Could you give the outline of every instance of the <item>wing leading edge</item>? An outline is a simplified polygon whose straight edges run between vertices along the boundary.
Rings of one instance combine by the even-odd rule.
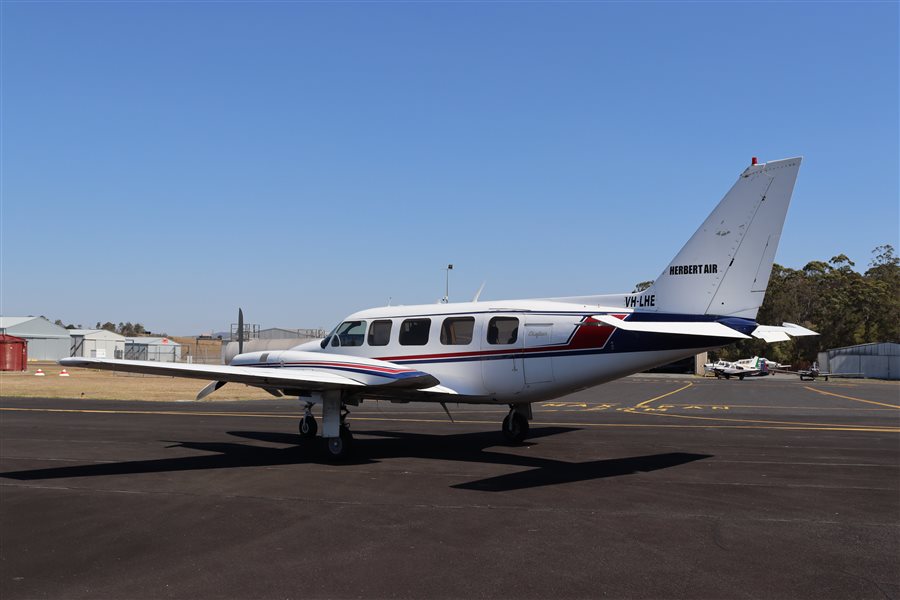
[[[270,366],[208,365],[72,357],[59,360],[61,366],[87,368],[198,379],[209,381],[240,383],[267,388],[285,388],[308,391],[384,389],[424,390],[431,388],[443,391],[439,381],[432,375],[383,361],[337,361],[330,357],[325,361],[320,354],[315,359],[293,364],[274,364]],[[390,369],[391,373],[383,375],[379,373],[378,369]],[[371,362],[377,362],[381,365],[373,366]]]

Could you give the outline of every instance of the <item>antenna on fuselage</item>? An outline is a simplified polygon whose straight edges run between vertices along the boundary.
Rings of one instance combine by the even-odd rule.
[[[485,287],[486,283],[486,281],[484,281],[476,293],[472,301],[474,303],[478,302],[481,294]]]

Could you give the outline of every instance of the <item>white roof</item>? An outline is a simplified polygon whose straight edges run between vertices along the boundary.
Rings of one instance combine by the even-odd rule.
[[[126,338],[126,342],[130,344],[154,345],[177,346],[182,345],[169,338],[159,337],[130,337]],[[167,340],[164,344],[163,340]]]
[[[12,327],[41,317],[27,316],[23,317],[0,317],[0,328]]]
[[[99,337],[103,337],[109,339],[125,339],[125,337],[117,333],[102,329],[71,329],[70,332],[72,336]]]

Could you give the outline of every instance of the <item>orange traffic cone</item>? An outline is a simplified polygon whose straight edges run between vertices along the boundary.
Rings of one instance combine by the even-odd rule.
[[[63,369],[59,374],[59,376],[63,377],[67,377],[70,376],[66,369]]]
[[[35,376],[45,376],[45,374],[42,369],[39,368],[35,373]]]

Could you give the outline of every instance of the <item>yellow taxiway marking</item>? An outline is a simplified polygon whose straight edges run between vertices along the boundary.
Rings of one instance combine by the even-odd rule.
[[[664,394],[655,397],[644,401],[636,405],[634,408],[645,408],[647,404],[674,394],[675,394],[691,387],[694,385],[691,381],[689,383],[682,387]]]
[[[900,409],[900,406],[896,405],[878,402],[834,393],[821,390],[808,386],[804,386],[805,389],[821,394],[865,403],[887,407],[896,409]]]
[[[869,426],[857,426],[838,424],[817,424],[724,419],[670,415],[665,416],[716,421],[740,421],[748,423],[773,423],[781,426],[747,425],[712,425],[608,423],[532,421],[534,425],[570,427],[615,428],[672,428],[683,429],[702,428],[715,428],[830,431],[851,431],[893,433],[900,433],[900,428]],[[300,414],[283,414],[232,412],[151,411],[141,410],[63,409],[11,407],[0,407],[0,411],[59,413],[112,414],[126,414],[176,416],[250,417],[265,418],[282,418],[299,419]],[[349,417],[357,421],[428,423],[448,423],[447,419],[418,419],[398,417]],[[458,420],[454,423],[469,424],[496,425],[496,421],[476,420]],[[627,409],[634,414],[657,414],[637,412]]]
[[[846,430],[856,430],[875,431],[895,433],[900,433],[900,427],[879,426],[865,425],[859,426],[829,423],[817,423],[786,421],[776,421],[757,419],[743,419],[720,417],[707,417],[671,414],[672,413],[642,412],[631,409],[627,409],[624,411],[633,414],[647,414],[673,418],[690,419],[714,421],[723,421],[749,423],[761,423],[773,425],[777,425],[811,427]]]

